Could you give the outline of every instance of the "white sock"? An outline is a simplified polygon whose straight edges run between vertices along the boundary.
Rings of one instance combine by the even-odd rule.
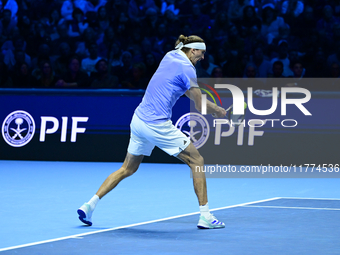
[[[208,202],[206,205],[200,206],[199,205],[201,215],[205,217],[209,217],[210,215],[209,207]]]
[[[99,198],[97,195],[95,195],[89,200],[88,204],[90,205],[92,211],[94,210],[96,206],[100,199]]]

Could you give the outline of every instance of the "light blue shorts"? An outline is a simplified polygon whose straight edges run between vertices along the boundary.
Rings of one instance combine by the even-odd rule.
[[[134,114],[130,125],[131,129],[130,142],[129,141],[128,152],[131,154],[137,156],[141,155],[150,156],[153,149],[156,146],[170,155],[176,157],[181,151],[185,150],[190,143],[190,139],[178,129],[174,126],[170,120],[160,124],[150,124],[146,123],[139,118],[136,114]]]

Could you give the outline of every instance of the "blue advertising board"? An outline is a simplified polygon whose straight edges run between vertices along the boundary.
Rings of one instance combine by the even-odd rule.
[[[2,135],[0,139],[0,159],[7,160],[45,160],[68,161],[112,161],[119,162],[124,160],[129,140],[130,122],[135,109],[141,101],[144,91],[114,90],[64,90],[28,89],[24,90],[4,89],[0,91],[0,122],[2,129]],[[223,125],[219,135],[220,143],[216,144],[216,129],[214,125],[214,119],[209,115],[202,116],[209,122],[210,130],[209,138],[199,149],[203,156],[212,147],[224,151],[226,157],[231,164],[261,164],[269,162],[275,164],[336,163],[338,143],[340,136],[340,119],[336,114],[336,109],[340,109],[340,94],[336,92],[328,93],[312,93],[312,99],[304,105],[312,115],[307,117],[294,105],[287,105],[287,115],[282,117],[280,102],[274,114],[261,118],[247,109],[244,129],[236,128],[231,133],[229,125]],[[173,108],[172,120],[175,125],[185,114],[196,111],[187,97],[182,96]],[[145,158],[145,162],[180,162],[175,158],[171,157],[156,148],[151,156]],[[272,102],[272,98],[253,97],[253,104],[255,109],[270,109]],[[260,127],[255,127],[252,132],[247,124],[250,119],[267,119],[266,123]],[[224,107],[233,103],[231,95],[227,93],[222,99]],[[187,124],[183,129],[190,129]]]

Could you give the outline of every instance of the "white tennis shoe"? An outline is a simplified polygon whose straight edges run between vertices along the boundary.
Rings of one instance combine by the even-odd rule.
[[[77,211],[77,212],[79,216],[80,221],[81,221],[86,224],[90,226],[92,226],[92,221],[91,216],[92,218],[92,213],[93,211],[88,203],[84,203]]]
[[[201,229],[207,229],[224,228],[225,226],[226,225],[222,222],[218,221],[214,215],[212,214],[211,213],[209,217],[206,217],[201,215],[199,219],[199,221],[197,227]]]

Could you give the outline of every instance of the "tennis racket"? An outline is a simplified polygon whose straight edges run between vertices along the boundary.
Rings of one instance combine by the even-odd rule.
[[[225,117],[229,120],[230,124],[232,122],[234,126],[239,126],[243,121],[245,117],[245,114],[241,115],[239,115],[233,114],[233,105],[232,105],[226,109],[226,113],[227,112]],[[247,105],[245,102],[244,105],[245,110],[246,112]],[[214,115],[213,113],[213,117],[216,117],[215,113]]]
[[[243,121],[245,117],[245,113],[243,115],[239,115],[233,114],[233,105],[232,105],[227,109],[226,110],[227,112],[226,117],[230,122],[231,120],[234,126],[239,126]],[[245,107],[245,111],[246,111],[246,105]]]

